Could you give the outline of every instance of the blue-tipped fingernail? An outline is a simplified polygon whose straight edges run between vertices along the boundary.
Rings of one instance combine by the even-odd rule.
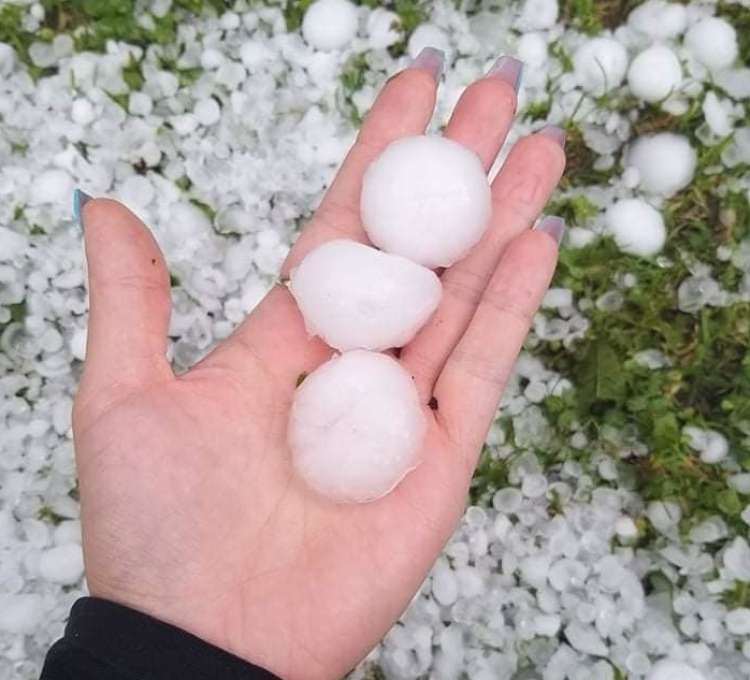
[[[547,125],[539,131],[539,134],[550,138],[557,143],[560,147],[564,149],[567,135],[565,129],[552,125]]]
[[[523,62],[510,56],[500,56],[486,74],[486,77],[496,78],[505,82],[511,85],[517,94],[520,86],[523,70]]]
[[[75,189],[73,196],[73,214],[75,222],[83,229],[82,214],[82,210],[84,206],[92,197],[79,189]]]
[[[419,68],[428,71],[436,82],[439,79],[442,73],[445,55],[443,51],[439,49],[431,47],[424,47],[410,65],[410,68]]]
[[[565,231],[565,223],[564,219],[558,216],[545,216],[537,222],[534,228],[535,230],[544,232],[553,238],[559,246],[561,242]]]

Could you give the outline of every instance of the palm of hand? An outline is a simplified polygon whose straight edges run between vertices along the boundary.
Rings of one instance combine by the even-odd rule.
[[[495,243],[492,258],[486,246],[445,274],[446,300],[432,321],[402,354],[402,363],[416,378],[429,426],[420,467],[384,499],[365,505],[337,505],[312,493],[294,476],[286,443],[287,417],[298,376],[315,368],[332,353],[319,340],[309,338],[290,293],[277,285],[235,334],[185,375],[174,377],[164,357],[169,302],[166,269],[155,242],[134,216],[112,201],[97,200],[86,205],[84,215],[91,293],[89,352],[74,415],[88,584],[92,593],[153,614],[286,678],[331,678],[345,673],[374,645],[405,607],[460,517],[473,467],[502,386],[554,264],[554,246],[548,236],[528,231],[508,245],[531,218],[516,217],[517,226]],[[336,235],[364,239],[355,208],[362,169],[388,139],[424,126],[432,107],[434,87],[425,71],[414,69],[389,82],[323,205],[291,253],[288,268],[315,244]],[[511,102],[507,85],[485,79],[467,90],[463,107],[478,108],[480,98]],[[500,119],[482,139],[495,148],[504,133]],[[552,169],[536,202],[543,201],[558,177]],[[487,343],[487,332],[504,325],[506,338]],[[535,145],[562,166],[548,142],[543,139]],[[533,262],[538,271],[519,283],[517,276]],[[411,115],[404,115],[399,100],[409,94]],[[474,148],[486,162],[493,148]],[[433,394],[438,398],[438,410],[426,406]],[[387,125],[398,110],[401,124]],[[542,207],[532,203],[526,210],[534,214]],[[461,126],[454,126],[454,136],[461,139]]]

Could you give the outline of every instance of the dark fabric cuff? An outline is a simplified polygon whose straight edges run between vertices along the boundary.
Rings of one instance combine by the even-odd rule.
[[[100,598],[86,597],[80,599],[73,605],[63,638],[49,650],[40,680],[106,680],[279,680],[276,676],[200,639],[185,631],[127,607]]]

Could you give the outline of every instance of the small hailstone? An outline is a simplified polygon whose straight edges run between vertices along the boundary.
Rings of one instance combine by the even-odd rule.
[[[0,226],[0,262],[13,260],[22,256],[26,251],[29,245],[27,237],[7,227]]]
[[[663,40],[673,38],[684,32],[687,25],[687,10],[682,4],[660,0],[648,0],[631,11],[627,20],[630,27],[654,40]]]
[[[551,637],[557,634],[561,624],[561,620],[559,616],[555,614],[542,614],[534,617],[533,621],[534,629],[537,635]]]
[[[369,15],[367,21],[367,31],[370,47],[374,49],[383,49],[389,47],[400,40],[401,34],[399,29],[400,25],[400,19],[397,14],[383,8],[376,8]]]
[[[692,180],[697,160],[695,151],[684,136],[671,133],[661,133],[653,135],[639,137],[632,145],[627,155],[627,164],[636,168],[640,176],[640,188],[647,192],[669,196],[686,187]]]
[[[80,545],[76,543],[69,544],[57,546],[44,551],[39,559],[39,572],[41,577],[48,581],[64,585],[73,585],[82,577],[84,567],[82,550]]]
[[[311,373],[296,391],[291,409],[289,429],[289,442],[296,471],[316,491],[336,501],[366,502],[382,497],[395,487],[419,462],[419,451],[426,425],[416,389],[410,375],[393,359],[385,355],[356,349],[333,358]]]
[[[512,486],[496,491],[492,499],[493,506],[498,512],[508,514],[515,513],[521,506],[523,499],[521,492]]]
[[[95,112],[93,106],[89,100],[81,97],[74,100],[71,109],[71,117],[74,122],[80,125],[85,126],[92,122],[95,118]]]
[[[714,72],[731,66],[738,56],[737,34],[733,26],[725,20],[717,17],[709,17],[699,21],[689,28],[685,36],[685,45],[697,60]]]
[[[39,174],[36,178],[31,189],[30,199],[33,204],[62,204],[67,202],[74,188],[74,183],[73,179],[65,170],[59,169],[48,169]]]
[[[362,221],[371,241],[382,250],[403,256],[427,267],[450,266],[479,241],[487,226],[491,211],[491,199],[488,181],[478,157],[460,144],[439,136],[415,136],[400,139],[389,145],[369,167],[364,176],[361,200]]]
[[[410,37],[407,47],[407,52],[412,59],[416,57],[425,47],[432,47],[443,51],[446,56],[447,63],[450,63],[451,44],[448,34],[443,30],[434,24],[428,22],[419,25],[413,32]]]
[[[702,108],[706,123],[713,133],[720,137],[725,137],[732,133],[733,127],[732,118],[727,110],[714,92],[708,92],[705,97]]]
[[[128,109],[130,114],[138,116],[148,116],[152,112],[153,106],[153,102],[150,96],[144,92],[134,91],[129,94]]]
[[[745,607],[741,607],[732,610],[726,615],[725,622],[728,631],[733,634],[738,635],[750,635],[750,609]]]
[[[659,663],[654,664],[646,677],[646,680],[706,680],[706,676],[697,669],[681,661],[659,661]]]
[[[526,0],[521,11],[521,15],[519,19],[519,26],[527,31],[532,30],[543,30],[548,29],[554,26],[558,17],[559,9],[557,0]]]
[[[635,96],[647,102],[657,102],[664,99],[677,90],[682,80],[682,69],[678,58],[670,48],[663,45],[656,44],[649,47],[636,56],[629,67],[627,76],[630,89]]]
[[[29,594],[0,594],[0,631],[18,634],[30,634],[37,631],[42,621],[44,614],[43,600],[41,595],[28,593]]]
[[[646,513],[650,521],[654,528],[663,533],[668,533],[679,524],[682,514],[680,507],[676,503],[669,501],[653,501],[648,504]]]
[[[574,622],[568,625],[565,629],[565,635],[571,646],[581,652],[592,655],[599,656],[608,656],[608,648],[598,633],[593,627]]]
[[[86,329],[77,328],[74,332],[70,340],[70,350],[75,359],[81,361],[85,361],[86,347]]]
[[[608,209],[605,215],[605,222],[608,229],[618,246],[623,252],[644,257],[650,257],[661,251],[666,240],[666,229],[660,212],[641,199],[623,199],[612,204]]]
[[[750,495],[750,473],[740,473],[732,475],[728,479],[728,485],[732,487],[736,491],[744,495]]]
[[[358,11],[356,6],[347,0],[316,0],[305,12],[302,25],[302,34],[307,43],[317,50],[335,50],[343,48],[350,44],[357,32],[358,24]]]
[[[542,306],[544,308],[556,308],[571,307],[573,303],[573,294],[571,290],[567,288],[551,287],[547,291],[543,299]]]
[[[717,463],[725,459],[729,451],[729,445],[727,440],[724,435],[714,430],[705,430],[692,426],[687,426],[683,428],[683,433],[688,439],[689,446],[699,452],[702,462],[710,464]]]
[[[147,207],[155,197],[155,190],[151,181],[146,176],[136,174],[130,176],[122,182],[117,193],[119,197],[125,204],[135,207]]]
[[[742,581],[750,581],[750,547],[746,539],[741,536],[737,536],[724,552],[723,559],[724,565],[730,577]]]
[[[219,121],[221,117],[221,111],[219,106],[215,99],[211,97],[207,97],[199,100],[196,104],[193,111],[199,122],[204,126],[209,126]]]
[[[445,564],[438,564],[434,569],[432,575],[432,592],[433,596],[438,603],[444,606],[449,606],[453,604],[458,597],[458,584],[455,573]]]
[[[430,270],[399,256],[381,252],[369,246],[346,240],[334,240],[323,244],[308,254],[299,266],[292,271],[289,287],[300,309],[309,332],[320,336],[327,344],[340,350],[360,348],[378,350],[402,346],[408,343],[436,309],[441,297],[442,289],[439,278]]]
[[[583,89],[598,97],[619,86],[625,75],[628,63],[627,52],[621,43],[610,37],[597,37],[586,41],[575,52],[573,58],[574,70],[577,78]]]

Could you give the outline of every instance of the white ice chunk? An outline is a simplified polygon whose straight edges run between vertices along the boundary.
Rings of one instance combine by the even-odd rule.
[[[0,226],[0,262],[13,260],[23,255],[28,245],[28,238],[24,235],[4,226]]]
[[[654,665],[646,676],[646,680],[706,680],[706,677],[699,671],[693,667],[680,661],[664,660]]]
[[[699,21],[689,28],[685,36],[685,45],[697,60],[710,69],[717,71],[731,66],[738,56],[738,47],[736,31],[732,25],[723,19],[715,17],[709,17]]]
[[[76,543],[57,546],[44,551],[40,557],[39,570],[41,577],[50,582],[66,585],[75,584],[82,576],[84,567],[82,550],[80,545]]]
[[[334,240],[323,244],[309,253],[292,273],[289,287],[300,309],[309,332],[319,336],[329,345],[340,350],[360,348],[378,350],[402,346],[409,342],[434,311],[440,301],[442,290],[440,280],[432,271],[400,256],[388,254],[357,242],[345,240]]]
[[[732,133],[733,127],[733,120],[728,107],[724,103],[714,92],[708,92],[705,97],[702,108],[706,123],[713,133],[720,137],[725,137]]]
[[[697,160],[695,151],[684,136],[666,132],[653,135],[639,137],[633,144],[628,152],[626,164],[635,167],[640,177],[640,188],[649,193],[660,194],[670,196],[688,185],[692,180]]]
[[[654,40],[663,40],[673,38],[682,33],[687,25],[687,10],[682,4],[660,0],[648,0],[634,9],[629,15],[627,20],[630,27]]]
[[[390,46],[399,40],[401,36],[400,29],[400,19],[397,14],[386,9],[382,8],[376,8],[369,15],[367,21],[367,32],[370,46],[374,49],[382,49]]]
[[[413,60],[426,47],[431,47],[441,50],[446,56],[447,63],[450,63],[451,44],[447,33],[435,24],[427,22],[421,24],[414,30],[409,39],[407,50],[409,55]]]
[[[740,607],[730,611],[727,615],[725,620],[726,626],[729,632],[736,635],[750,635],[750,609],[744,607]]]
[[[618,201],[612,204],[608,209],[605,215],[605,222],[609,231],[620,249],[624,252],[644,257],[650,257],[661,251],[666,240],[666,229],[660,212],[641,199],[633,198]]]
[[[559,9],[557,0],[526,0],[521,11],[521,15],[519,19],[519,27],[525,30],[541,30],[548,29],[554,26],[558,17]]]
[[[29,593],[25,594],[0,594],[0,631],[9,633],[24,634],[34,633],[42,622],[43,614],[43,601],[41,595]]]
[[[356,6],[347,0],[317,0],[307,10],[303,18],[302,31],[304,38],[312,47],[322,50],[334,50],[346,47],[356,35],[358,26],[358,11]]]
[[[295,469],[312,488],[336,501],[366,502],[382,497],[395,487],[419,462],[419,452],[426,426],[424,415],[411,376],[393,359],[386,355],[356,349],[336,357],[322,365],[307,377],[296,392],[290,414],[289,438]]]
[[[430,268],[448,266],[465,255],[468,250],[479,241],[487,226],[491,210],[491,198],[487,177],[477,156],[460,144],[439,136],[414,136],[400,139],[390,144],[370,166],[365,173],[361,198],[362,221],[371,241],[383,250],[403,256]]]
[[[575,74],[583,89],[598,97],[619,86],[625,76],[628,64],[627,52],[621,43],[610,37],[598,37],[586,41],[574,52],[573,61]]]
[[[633,94],[637,97],[648,102],[657,102],[663,100],[678,89],[682,80],[682,69],[678,58],[670,48],[663,45],[656,44],[649,47],[637,55],[632,62],[628,71],[628,83]]]
[[[33,204],[67,204],[70,202],[72,193],[74,188],[74,183],[72,178],[65,170],[54,168],[43,171],[35,178],[32,189],[30,193],[30,202]]]

